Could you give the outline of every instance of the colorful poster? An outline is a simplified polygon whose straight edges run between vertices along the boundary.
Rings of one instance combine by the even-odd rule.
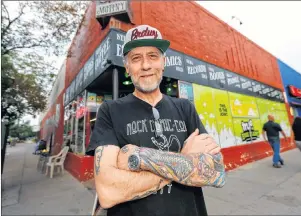
[[[259,118],[259,113],[257,107],[256,100],[257,99],[253,97],[240,94],[229,92],[230,103],[231,111],[233,117],[237,117],[244,118],[242,117],[251,118]]]
[[[288,115],[286,111],[278,110],[276,110],[274,115],[275,119],[275,123],[276,122],[279,124],[286,135],[286,136],[290,137],[291,135],[291,128],[290,123],[288,117]],[[280,132],[280,137],[283,138],[284,138],[281,133]]]
[[[88,108],[90,112],[96,112],[97,107],[96,100],[96,94],[94,93],[88,92],[87,101],[87,108]]]
[[[262,130],[260,119],[244,118],[233,118],[234,132],[237,144],[247,144],[255,141],[255,142],[259,140],[260,138],[260,134]]]
[[[195,84],[193,84],[194,99],[194,103],[198,114],[204,126],[207,131],[215,140],[219,145],[219,138],[217,130],[216,120],[213,101],[212,94],[213,89],[211,88]]]
[[[263,127],[263,124],[267,122],[268,120],[268,115],[270,114],[274,116],[275,118],[275,123],[276,121],[280,125],[287,136],[290,136],[291,134],[291,129],[290,124],[285,106],[285,105],[286,104],[277,102],[264,99],[257,98],[257,103],[260,114],[261,127]],[[261,140],[263,140],[262,134],[261,136]]]
[[[215,109],[215,113],[217,125],[217,130],[219,137],[219,141],[222,148],[224,148],[237,145],[236,144],[236,142],[233,129],[233,125],[231,112],[230,110],[229,99],[227,91],[220,90],[216,89],[212,89],[214,105]]]
[[[179,91],[179,98],[183,98],[187,99],[192,103],[194,103],[194,97],[192,84],[187,82],[182,81],[178,81]]]

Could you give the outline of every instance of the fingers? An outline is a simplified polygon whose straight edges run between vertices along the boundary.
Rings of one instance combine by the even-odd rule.
[[[220,152],[221,148],[218,146],[214,147],[216,148],[211,149],[208,153],[212,155],[214,155]]]
[[[185,143],[185,144],[191,140],[199,134],[199,129],[197,128],[194,132],[190,134],[190,136],[186,139],[184,143]]]
[[[210,138],[211,138],[213,137],[208,134],[204,133],[200,134],[197,136],[197,137],[202,140]]]

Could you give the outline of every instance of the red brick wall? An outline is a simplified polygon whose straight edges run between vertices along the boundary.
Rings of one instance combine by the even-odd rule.
[[[142,24],[148,24],[159,29],[165,38],[171,41],[171,48],[180,51],[211,63],[238,73],[258,80],[275,87],[282,88],[282,84],[276,58],[240,34],[206,10],[194,2],[182,1],[158,1],[154,2],[148,1],[132,1],[133,21],[136,25]],[[95,3],[91,3],[71,47],[71,52],[73,57],[67,59],[67,71],[66,85],[67,87],[100,43],[109,29],[102,30],[100,25],[95,18]],[[122,23],[120,28],[125,31],[134,26],[128,24]]]
[[[142,18],[142,22],[158,28],[166,39],[171,40],[171,47],[177,50],[204,60],[208,62],[230,70],[251,78],[254,78],[260,81],[275,87],[282,88],[282,84],[276,58],[228,26],[222,21],[194,2],[176,1],[163,1],[154,3],[150,1],[144,1],[141,10]]]

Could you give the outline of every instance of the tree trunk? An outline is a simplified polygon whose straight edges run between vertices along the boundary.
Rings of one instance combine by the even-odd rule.
[[[9,132],[9,125],[1,124],[3,125],[5,129],[4,130],[4,134],[1,135],[4,135],[4,139],[2,145],[3,143],[2,147],[1,152],[1,174],[3,174],[3,170],[5,159],[6,152],[7,140]]]

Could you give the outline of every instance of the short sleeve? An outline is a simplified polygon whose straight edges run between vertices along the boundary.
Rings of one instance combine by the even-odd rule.
[[[114,130],[109,110],[109,106],[107,102],[104,102],[99,108],[97,115],[97,117],[93,131],[91,135],[90,142],[86,152],[87,155],[94,155],[94,150],[99,146],[109,145],[107,144],[119,146],[115,131]]]
[[[189,135],[194,132],[197,127],[199,129],[199,134],[203,133],[207,133],[207,132],[198,115],[194,105],[188,100],[186,100],[185,105],[184,105],[187,111],[188,112],[185,112],[188,118],[187,124],[187,128],[188,134]]]
[[[282,131],[282,130],[281,126],[277,123],[277,127],[278,131]]]
[[[266,122],[263,126],[262,130],[266,131]]]

